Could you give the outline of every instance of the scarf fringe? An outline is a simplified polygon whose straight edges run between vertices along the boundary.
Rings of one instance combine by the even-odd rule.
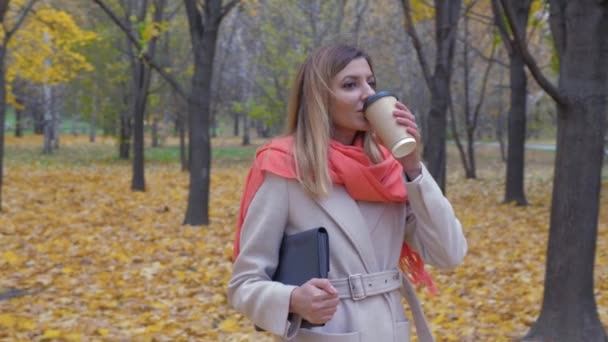
[[[410,281],[416,286],[420,285],[426,287],[432,295],[437,295],[437,289],[433,282],[431,277],[424,267],[424,262],[421,256],[417,252],[410,248],[408,244],[404,242],[402,246],[399,265],[403,273],[407,275]]]

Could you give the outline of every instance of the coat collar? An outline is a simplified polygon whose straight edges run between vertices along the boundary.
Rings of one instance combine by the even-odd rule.
[[[372,243],[370,231],[365,222],[366,222],[361,213],[358,204],[348,194],[343,187],[334,185],[333,190],[328,197],[315,200],[320,206],[335,222],[354,246],[366,271],[369,273],[378,271],[378,263]]]

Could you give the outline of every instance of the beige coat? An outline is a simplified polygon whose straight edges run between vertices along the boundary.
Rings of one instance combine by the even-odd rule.
[[[299,329],[301,320],[298,316],[288,317],[290,294],[295,287],[282,284],[270,280],[277,265],[279,248],[283,234],[292,234],[319,226],[327,228],[330,244],[330,279],[344,278],[354,274],[365,274],[396,269],[403,239],[419,252],[427,263],[436,267],[448,269],[456,267],[466,255],[467,246],[460,223],[456,218],[452,208],[427,170],[423,168],[422,175],[406,184],[409,198],[409,205],[402,203],[373,203],[353,200],[341,186],[335,186],[327,198],[315,200],[306,194],[298,182],[267,174],[263,183],[251,203],[241,232],[241,251],[234,264],[232,278],[228,286],[228,297],[231,304],[258,326],[277,335],[279,340],[339,342],[361,342],[409,341],[410,327],[402,305],[400,291],[396,290],[356,301],[349,298],[341,299],[335,315],[325,326],[311,329]],[[404,294],[410,293],[407,299],[414,312],[420,342],[432,341],[430,334],[420,333],[425,323],[410,283],[405,280]]]

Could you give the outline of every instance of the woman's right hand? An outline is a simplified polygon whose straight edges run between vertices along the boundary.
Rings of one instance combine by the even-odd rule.
[[[323,324],[330,320],[336,312],[339,299],[337,290],[333,287],[328,279],[313,278],[302,285],[293,290],[291,295],[289,311],[297,314],[309,322],[315,324]]]

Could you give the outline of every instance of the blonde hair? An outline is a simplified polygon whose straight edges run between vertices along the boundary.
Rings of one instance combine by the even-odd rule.
[[[348,45],[334,44],[319,48],[308,56],[306,60],[300,67],[291,89],[286,126],[286,134],[294,136],[294,145],[293,152],[299,181],[308,192],[315,197],[322,197],[328,194],[332,186],[328,162],[328,152],[329,142],[333,128],[331,117],[329,111],[329,106],[332,93],[330,85],[333,78],[353,60],[359,58],[365,58],[373,72],[371,59],[366,53],[359,49]],[[379,148],[370,132],[359,132],[363,137],[363,147],[366,154],[373,163],[379,163],[383,158]]]

